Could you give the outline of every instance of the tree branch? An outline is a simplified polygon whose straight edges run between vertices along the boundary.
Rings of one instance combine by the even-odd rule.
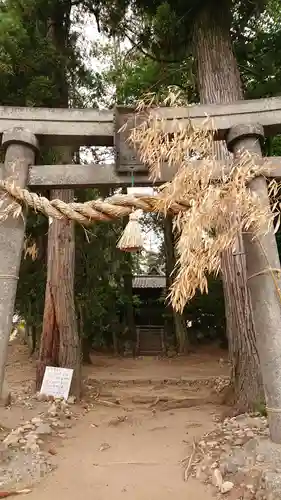
[[[137,43],[134,41],[128,33],[125,34],[125,35],[130,42],[131,44],[132,42],[133,47],[140,51],[143,55],[147,57],[156,62],[170,64],[178,64],[182,62],[182,60],[168,60],[160,58],[158,58],[147,52],[141,47],[141,42]]]

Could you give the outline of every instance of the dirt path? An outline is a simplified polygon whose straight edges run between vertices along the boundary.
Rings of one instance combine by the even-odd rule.
[[[186,356],[178,356],[171,358],[159,358],[151,356],[140,357],[136,359],[108,356],[97,354],[92,354],[92,365],[83,367],[83,372],[85,376],[106,380],[115,380],[119,378],[123,380],[140,380],[150,378],[154,380],[173,379],[197,379],[209,377],[221,376],[229,374],[229,368],[227,364],[227,351],[219,349],[214,346],[201,347],[198,351]]]
[[[223,358],[226,354],[220,350],[205,349],[186,358],[161,359],[147,358],[133,360],[93,355],[93,365],[83,370],[87,388],[85,396],[90,411],[74,406],[73,410],[77,417],[63,439],[53,438],[45,443],[45,452],[51,445],[57,452],[55,458],[57,469],[32,488],[27,500],[47,500],[51,498],[63,500],[105,500],[127,498],[138,500],[171,499],[174,494],[178,500],[184,499],[209,500],[213,498],[212,491],[191,477],[186,483],[183,479],[183,469],[180,461],[190,455],[193,441],[214,428],[214,419],[223,409],[211,405],[166,411],[161,411],[159,402],[184,398],[209,399],[211,392],[210,378],[227,377],[228,367]],[[23,422],[46,412],[46,403],[41,403],[31,398],[34,390],[35,366],[34,360],[29,359],[26,347],[19,344],[10,345],[7,379],[13,394],[17,394],[16,401],[10,409],[0,409],[0,423],[11,430]],[[109,401],[109,405],[97,404],[97,394],[100,399]],[[137,398],[148,398],[147,404],[136,402]],[[116,400],[121,406],[114,406]]]
[[[29,500],[48,500],[53,497],[62,500],[75,500],[82,495],[85,500],[103,500],[112,499],[117,500],[127,498],[136,500],[171,499],[174,494],[178,500],[192,498],[208,500],[213,498],[211,492],[198,481],[192,478],[187,482],[183,482],[183,469],[179,462],[189,454],[193,440],[212,429],[215,407],[206,407],[155,413],[150,410],[135,409],[127,414],[127,420],[116,425],[116,417],[125,416],[122,412],[107,408],[98,408],[85,415],[71,431],[69,438],[64,443],[64,447],[58,448],[58,467],[56,471],[41,482],[28,497]]]

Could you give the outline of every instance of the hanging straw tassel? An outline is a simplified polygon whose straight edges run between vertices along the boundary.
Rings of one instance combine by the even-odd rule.
[[[121,251],[128,252],[135,252],[140,251],[143,247],[143,239],[141,231],[141,227],[139,222],[137,212],[132,212],[129,217],[129,221],[125,228],[123,233],[117,244],[117,249],[118,247]]]

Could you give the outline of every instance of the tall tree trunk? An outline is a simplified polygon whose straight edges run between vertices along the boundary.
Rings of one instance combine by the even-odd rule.
[[[36,383],[38,389],[40,388],[45,368],[48,364],[54,366],[72,368],[74,372],[71,391],[76,397],[80,397],[80,368],[81,364],[80,353],[80,346],[74,302],[74,282],[75,242],[74,225],[72,221],[54,219],[49,226],[48,241],[48,267],[43,324]],[[68,203],[72,201],[74,197],[73,190],[52,190],[51,199],[58,198]]]
[[[135,314],[133,300],[133,286],[132,263],[132,257],[130,254],[126,254],[125,259],[126,260],[125,265],[125,271],[123,276],[124,290],[125,295],[127,298],[126,313],[126,326],[128,329],[129,340],[130,339],[132,343],[132,352],[134,357],[136,356],[137,338],[135,318]],[[128,218],[124,218],[123,224],[124,228],[125,228],[129,220]]]
[[[230,360],[232,365],[232,400],[241,411],[252,408],[258,403],[264,400],[264,396],[258,355],[256,347],[256,339],[249,292],[247,284],[245,258],[242,237],[238,234],[235,251],[229,250],[223,253],[221,260],[222,274],[223,281]],[[231,17],[230,12],[230,2],[220,2],[220,6],[212,6],[209,1],[210,7],[205,9],[199,18],[194,30],[193,44],[198,68],[198,85],[201,103],[227,103],[243,99],[241,80],[237,63],[232,47],[230,32]],[[215,146],[217,158],[225,158],[228,154],[224,143],[220,143]]]
[[[41,384],[46,364],[50,364],[56,366],[74,369],[71,391],[79,399],[81,391],[81,351],[75,311],[74,292],[75,242],[74,222],[54,219],[49,226],[48,239],[48,266],[43,325],[36,381],[37,389]],[[47,35],[51,40],[61,59],[61,65],[58,69],[56,82],[58,91],[58,100],[52,104],[55,106],[68,108],[68,92],[67,67],[70,23],[71,1],[67,0],[63,3],[58,0],[53,5],[47,29]],[[53,148],[58,162],[65,164],[71,164],[74,152],[70,146]],[[51,190],[51,199],[57,198],[67,203],[74,201],[74,190]]]
[[[128,300],[126,308],[126,321],[129,332],[129,338],[132,343],[132,353],[135,358],[136,352],[136,330],[135,317],[133,299],[133,287],[132,280],[133,282],[132,274],[131,257],[129,254],[126,258],[128,267],[124,275],[124,291],[126,296]]]
[[[174,269],[176,262],[174,249],[174,245],[173,224],[171,215],[164,218],[164,241],[166,257],[166,276],[167,290],[171,287],[173,279],[172,278],[172,273]],[[185,353],[189,351],[189,342],[186,323],[185,320],[184,315],[172,309],[172,314],[175,334],[179,353]]]

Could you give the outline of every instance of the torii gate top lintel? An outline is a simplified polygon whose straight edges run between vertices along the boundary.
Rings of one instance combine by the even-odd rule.
[[[135,108],[119,106],[112,110],[80,109],[5,107],[0,107],[0,137],[9,130],[19,127],[33,134],[38,140],[40,145],[54,146],[59,145],[75,147],[84,146],[115,146],[115,164],[91,165],[61,165],[35,165],[30,167],[27,183],[30,187],[36,188],[49,187],[94,187],[106,185],[126,186],[130,184],[129,172],[133,169],[135,174],[135,184],[146,185],[151,183],[147,174],[147,167],[141,163],[135,152],[127,143],[128,131],[135,123]],[[198,127],[204,122],[206,126],[213,125],[217,131],[216,139],[225,139],[229,131],[239,126],[240,134],[243,127],[247,128],[259,125],[266,136],[281,133],[281,97],[236,102],[228,104],[192,105],[185,107],[163,107],[153,108],[153,112],[157,117],[162,118],[165,125],[165,130],[174,130],[173,120],[179,120],[183,125],[191,122]],[[173,170],[163,165],[162,174],[157,183],[169,181],[174,174]],[[275,177],[281,178],[281,158],[271,158]],[[120,133],[120,129],[125,122],[129,124],[128,129]],[[228,168],[225,164],[218,167],[218,177],[222,168]]]
[[[122,115],[122,121],[133,116],[135,110],[131,107],[117,107],[113,110],[79,109],[5,107],[0,107],[0,136],[7,129],[18,127],[26,128],[36,135],[40,141],[48,145],[103,146],[114,146],[114,137],[116,133],[116,117]],[[254,124],[258,123],[263,126],[266,137],[281,133],[281,96],[263,99],[239,101],[230,104],[192,105],[185,107],[163,107],[155,108],[153,112],[160,118],[166,119],[167,125],[167,132],[172,125],[172,120],[177,119],[188,122],[190,121],[198,126],[209,116],[217,132],[217,139],[224,139],[228,130],[234,126],[242,124]]]

